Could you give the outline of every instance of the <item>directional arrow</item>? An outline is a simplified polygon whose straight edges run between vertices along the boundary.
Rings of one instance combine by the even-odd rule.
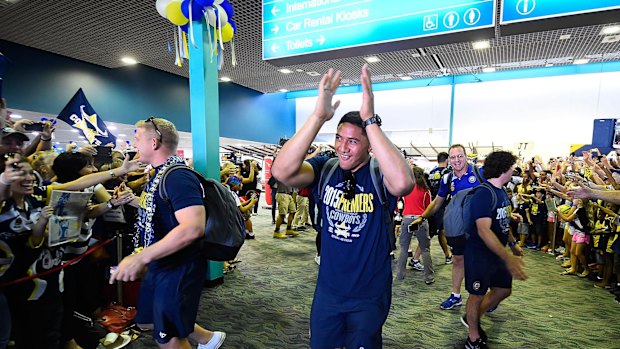
[[[324,36],[323,35],[319,35],[321,36],[317,39],[316,40],[317,43],[319,43],[319,45],[322,45],[325,41],[326,40]]]
[[[279,26],[276,24],[271,30],[274,34],[278,34],[279,30]]]
[[[274,5],[271,11],[272,15],[274,16],[278,15],[277,14],[280,10],[275,6]]]
[[[276,53],[279,49],[280,48],[275,42],[271,47],[272,52]]]

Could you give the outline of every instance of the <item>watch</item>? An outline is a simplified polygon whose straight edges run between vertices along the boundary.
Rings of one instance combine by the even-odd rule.
[[[106,204],[106,205],[108,209],[112,209],[116,207],[112,204],[111,200],[112,202],[112,199],[111,199],[107,201]]]
[[[382,121],[379,115],[377,114],[375,114],[375,115],[371,117],[363,122],[364,128],[372,124],[376,124],[380,127],[382,125]]]

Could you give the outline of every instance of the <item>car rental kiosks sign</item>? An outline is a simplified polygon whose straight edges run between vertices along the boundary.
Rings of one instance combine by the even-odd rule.
[[[493,28],[495,24],[496,0],[434,0],[430,1],[408,0],[263,0],[263,60],[271,60],[275,64],[290,64],[344,57],[367,53],[383,52],[416,47],[420,42],[415,39],[426,38],[425,43],[440,44],[450,41],[448,34],[473,32],[485,28]],[[353,50],[361,46],[363,50]],[[314,54],[311,58],[302,58]]]

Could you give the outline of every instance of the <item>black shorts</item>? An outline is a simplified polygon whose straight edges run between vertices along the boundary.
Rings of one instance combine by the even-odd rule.
[[[464,261],[465,277],[465,286],[468,293],[475,295],[485,295],[489,288],[512,288],[512,277],[504,262],[487,249],[473,246],[468,246],[465,251]]]
[[[456,237],[447,237],[446,235],[447,242],[451,249],[453,255],[455,255],[459,256],[464,255],[466,243],[466,237],[463,233],[463,235]]]

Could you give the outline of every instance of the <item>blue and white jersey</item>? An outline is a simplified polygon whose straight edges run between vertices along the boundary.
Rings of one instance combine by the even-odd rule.
[[[460,178],[450,172],[445,174],[442,179],[439,188],[437,195],[443,198],[447,198],[448,194],[453,195],[462,190],[475,187],[481,184],[475,174],[473,164],[468,164],[467,171]],[[478,169],[481,178],[483,178],[483,168]],[[452,178],[449,184],[448,181],[450,180],[451,173],[452,174]]]

